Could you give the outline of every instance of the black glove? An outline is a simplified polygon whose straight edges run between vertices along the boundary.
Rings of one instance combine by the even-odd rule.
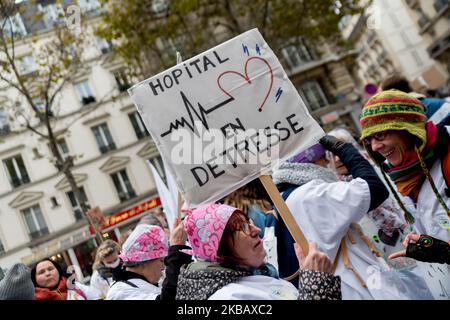
[[[425,262],[438,263],[445,263],[450,264],[450,244],[446,242],[432,237],[427,235],[421,235],[417,243],[409,243],[406,252],[406,256],[417,260]]]
[[[346,143],[340,140],[333,136],[329,135],[326,135],[319,140],[319,141],[322,146],[329,151],[333,152],[333,153],[342,148]]]

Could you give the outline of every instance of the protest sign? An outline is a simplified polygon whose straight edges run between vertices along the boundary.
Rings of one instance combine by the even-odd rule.
[[[179,190],[186,201],[192,205],[197,205],[218,200],[271,169],[278,159],[286,159],[316,143],[324,134],[321,128],[311,117],[305,105],[274,54],[257,29],[253,29],[142,82],[132,87],[129,92],[169,171],[174,176]]]

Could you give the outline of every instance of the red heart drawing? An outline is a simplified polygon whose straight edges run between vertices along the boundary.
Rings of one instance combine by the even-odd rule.
[[[246,80],[248,84],[252,84],[251,80],[248,75],[248,65],[250,61],[256,59],[261,61],[266,64],[269,69],[270,73],[270,84],[269,88],[261,105],[258,109],[259,112],[261,112],[263,107],[267,100],[272,88],[273,82],[273,72],[271,67],[269,63],[264,59],[260,57],[252,57],[248,59],[247,60],[244,67],[244,69],[245,75],[239,72],[235,71],[226,71],[219,75],[217,79],[217,83],[220,89],[229,97],[234,99],[234,97],[221,86],[220,81],[223,76],[227,74],[235,74],[241,77],[245,80]]]

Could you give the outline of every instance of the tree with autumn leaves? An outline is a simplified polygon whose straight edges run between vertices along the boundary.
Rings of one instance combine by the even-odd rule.
[[[341,40],[338,24],[344,16],[362,13],[371,1],[359,0],[258,0],[251,1],[235,0],[120,0],[101,0],[104,8],[103,22],[97,32],[103,37],[114,42],[116,52],[124,58],[135,75],[148,77],[173,65],[175,61],[175,51],[179,51],[184,60],[252,28],[258,28],[278,57],[282,48],[291,45],[295,45],[302,41],[307,41],[312,47],[325,43],[338,51],[346,46]]]

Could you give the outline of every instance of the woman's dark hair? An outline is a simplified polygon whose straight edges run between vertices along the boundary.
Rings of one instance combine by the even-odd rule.
[[[58,284],[55,286],[58,286],[61,279],[61,278],[66,276],[66,275],[61,266],[54,261],[48,258],[45,258],[36,263],[31,270],[31,275],[32,281],[35,287],[41,287],[41,286],[37,284],[36,277],[37,267],[41,262],[48,261],[52,263],[57,270],[59,274]]]
[[[223,233],[222,236],[217,253],[217,258],[218,262],[227,267],[231,267],[235,265],[240,263],[240,259],[236,255],[234,251],[234,235],[236,231],[244,230],[244,225],[249,222],[248,216],[239,210],[236,210],[231,216],[228,221]]]

